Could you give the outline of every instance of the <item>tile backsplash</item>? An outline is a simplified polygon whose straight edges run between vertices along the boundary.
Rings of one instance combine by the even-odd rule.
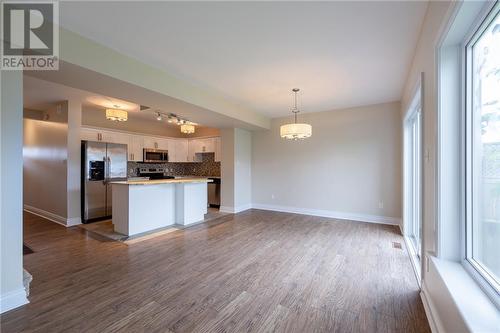
[[[206,176],[220,177],[220,162],[215,162],[215,153],[204,153],[202,156],[202,162],[193,163],[195,162],[177,163],[178,162],[159,163],[148,163],[128,162],[128,177],[133,177],[138,176],[138,168],[145,167],[164,167],[169,175],[183,175]]]

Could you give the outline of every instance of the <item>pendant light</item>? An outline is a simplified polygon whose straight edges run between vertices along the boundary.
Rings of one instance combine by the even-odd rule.
[[[113,105],[116,107],[112,109],[106,109],[106,119],[112,121],[116,121],[123,122],[128,120],[128,114],[126,111],[118,109],[118,107],[117,105]]]
[[[181,132],[187,134],[193,134],[195,131],[195,126],[191,124],[184,124],[180,126],[180,128]]]
[[[300,112],[297,106],[297,93],[301,90],[297,88],[291,89],[295,95],[294,98],[295,102],[292,111],[294,115],[294,123],[282,125],[280,128],[280,137],[291,140],[296,140],[303,139],[311,137],[312,133],[312,126],[309,124],[301,123],[297,123],[297,114]]]

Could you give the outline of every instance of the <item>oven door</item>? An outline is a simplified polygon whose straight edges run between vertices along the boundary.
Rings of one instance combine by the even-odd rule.
[[[143,158],[144,162],[152,163],[156,163],[167,162],[168,160],[168,152],[163,150],[144,149],[144,151]]]

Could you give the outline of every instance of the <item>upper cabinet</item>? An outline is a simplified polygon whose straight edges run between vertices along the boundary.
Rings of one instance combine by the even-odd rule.
[[[169,139],[153,137],[144,137],[144,148],[149,149],[168,150],[169,148]]]
[[[178,139],[176,140],[172,140],[174,145],[174,155],[171,155],[169,150],[169,161],[174,162],[187,162],[189,161],[188,152],[188,140],[186,139]]]
[[[129,135],[127,134],[111,131],[89,128],[81,128],[80,134],[81,140],[105,142],[123,144],[128,144],[129,140]]]
[[[128,146],[128,161],[143,162],[143,149],[151,149],[168,150],[169,162],[201,162],[202,158],[201,153],[215,153],[215,161],[220,161],[221,151],[221,141],[220,137],[186,139],[178,138],[165,138],[123,133],[114,131],[92,128],[81,128],[81,140],[96,141],[125,144]]]
[[[129,138],[128,150],[129,154],[128,160],[131,161],[138,162],[142,162],[143,160],[144,136],[134,135],[130,135]]]
[[[214,137],[215,145],[215,162],[220,162],[221,160],[222,151],[220,150],[222,149],[221,144],[221,139],[220,137],[216,137],[215,139]]]
[[[216,149],[217,145],[216,138],[211,138],[189,139],[189,155],[188,159],[192,162],[201,162],[202,158],[201,153],[216,153],[217,151]]]

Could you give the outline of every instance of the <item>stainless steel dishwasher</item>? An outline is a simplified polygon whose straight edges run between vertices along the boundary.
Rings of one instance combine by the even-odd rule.
[[[209,182],[207,187],[208,189],[208,205],[211,207],[215,207],[219,208],[220,206],[220,197],[221,185],[221,181],[220,177],[207,177],[213,181]]]

